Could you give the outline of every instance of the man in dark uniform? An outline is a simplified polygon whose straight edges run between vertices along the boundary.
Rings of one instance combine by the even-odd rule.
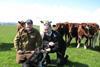
[[[62,38],[60,34],[56,31],[52,30],[51,26],[51,22],[47,21],[41,21],[44,25],[44,30],[43,39],[43,43],[46,42],[48,42],[47,46],[48,44],[50,48],[49,47],[48,52],[49,53],[56,52],[57,56],[57,63],[60,64],[65,64],[67,60],[67,56],[66,58],[64,57],[66,49],[66,44],[64,40]],[[47,55],[47,62],[50,63],[50,59],[49,54],[48,54]]]
[[[25,28],[20,29],[17,33],[14,39],[14,45],[16,49],[17,53],[16,55],[16,59],[17,63],[23,63],[23,61],[27,60],[31,55],[31,54],[35,52],[33,51],[37,48],[38,48],[42,46],[42,39],[40,34],[38,30],[34,28],[33,27],[33,21],[30,19],[29,19],[24,23],[26,23]],[[23,54],[26,53],[28,54]]]

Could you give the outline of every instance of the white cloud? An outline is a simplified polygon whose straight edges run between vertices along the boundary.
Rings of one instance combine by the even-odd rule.
[[[17,22],[19,20],[25,20],[29,18],[34,19],[32,20],[36,23],[34,24],[39,24],[38,22],[41,20],[47,19],[48,20],[52,20],[54,22],[66,21],[79,22],[88,22],[86,21],[95,22],[93,21],[99,22],[100,20],[99,21],[100,15],[100,8],[97,9],[93,11],[83,10],[80,8],[80,9],[65,7],[67,6],[48,6],[36,4],[32,5],[0,5],[0,21],[13,21]]]

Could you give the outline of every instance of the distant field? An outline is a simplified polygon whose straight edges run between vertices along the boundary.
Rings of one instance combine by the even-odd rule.
[[[67,49],[66,54],[70,55],[69,56],[68,60],[69,58],[68,64],[67,64],[63,67],[100,67],[100,46],[99,48],[98,43],[97,41],[97,45],[96,49],[88,49],[86,50],[82,48],[84,47],[81,47],[77,49],[75,44],[74,41],[75,43],[74,38],[73,40],[70,47]],[[13,46],[13,40],[16,33],[16,26],[0,26],[0,67],[20,67],[20,65],[18,64],[16,64],[15,57],[16,53],[15,50]],[[50,56],[53,61],[53,63],[56,59],[56,54],[54,53],[55,54],[50,54]],[[53,67],[57,66],[54,64],[49,65],[52,67]],[[38,29],[40,28],[37,26],[33,26],[36,27]],[[83,40],[82,43],[84,42]]]

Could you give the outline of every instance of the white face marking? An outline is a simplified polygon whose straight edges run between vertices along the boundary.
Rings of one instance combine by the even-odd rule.
[[[86,28],[89,29],[89,28],[86,24]]]
[[[51,22],[47,21],[42,21],[44,32],[50,32],[51,30]]]
[[[51,26],[50,28],[50,24],[46,24],[48,23],[44,24],[44,29],[45,33],[46,31],[50,30]]]

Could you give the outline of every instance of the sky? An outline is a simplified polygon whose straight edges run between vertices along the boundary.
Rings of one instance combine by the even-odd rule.
[[[62,22],[68,21],[71,22],[78,22],[76,23],[85,22],[97,22],[99,25],[100,17],[100,0],[0,0],[0,22],[16,22],[22,20],[32,19],[34,23],[34,24],[38,24],[41,23],[38,21],[43,20],[49,20],[53,22],[53,23]]]

